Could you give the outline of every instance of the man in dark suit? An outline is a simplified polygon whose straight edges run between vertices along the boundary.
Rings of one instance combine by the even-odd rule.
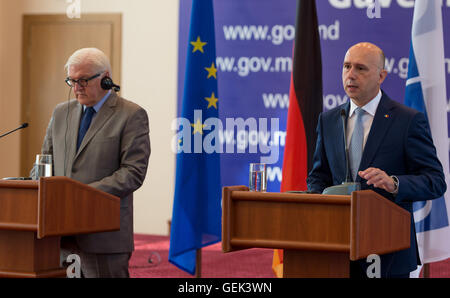
[[[447,189],[442,166],[436,155],[427,120],[425,115],[392,100],[379,88],[387,75],[384,65],[385,58],[381,49],[371,43],[359,43],[349,49],[344,59],[342,77],[344,89],[351,101],[320,115],[317,129],[318,137],[313,162],[313,167],[307,179],[308,189],[320,193],[327,187],[340,184],[346,180],[346,168],[345,147],[349,148],[349,156],[350,180],[361,183],[361,189],[371,189],[399,205],[411,213],[411,248],[381,256],[381,277],[409,277],[409,273],[414,270],[420,262],[417,248],[412,203],[441,197]],[[350,277],[365,278],[368,264],[363,260],[350,263]],[[346,115],[346,130],[343,126],[342,115]],[[343,144],[346,138],[347,144]]]
[[[67,84],[72,87],[76,98],[56,106],[48,127],[42,148],[42,154],[53,154],[54,176],[66,176],[116,196],[120,197],[120,231],[79,235],[75,237],[62,237],[62,252],[66,255],[73,253],[79,254],[81,261],[81,272],[86,277],[129,277],[128,263],[134,247],[133,236],[133,192],[141,186],[145,178],[150,154],[149,125],[146,111],[138,105],[118,96],[105,81],[111,74],[110,62],[103,52],[94,48],[87,48],[76,51],[68,60],[66,66],[68,73]]]

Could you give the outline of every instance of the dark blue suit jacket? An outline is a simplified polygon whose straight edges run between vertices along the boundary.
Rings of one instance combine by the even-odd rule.
[[[356,181],[361,183],[361,189],[371,189],[399,205],[411,213],[411,245],[409,249],[381,256],[381,266],[382,276],[387,276],[405,274],[414,270],[420,262],[418,255],[413,214],[412,202],[428,200],[441,197],[447,191],[442,166],[436,155],[436,150],[432,140],[428,122],[423,113],[407,107],[392,100],[383,92],[379,105],[375,114],[371,128],[362,157],[359,170],[364,170],[370,167],[379,168],[388,174],[397,176],[399,180],[399,191],[395,196],[383,190],[367,185],[365,180],[358,176]],[[318,121],[317,132],[318,136],[313,161],[313,167],[307,179],[308,189],[312,191],[321,193],[326,187],[340,184],[345,181],[346,171],[344,136],[344,130],[340,112],[344,108],[349,115],[350,101],[336,108],[321,114]],[[360,262],[362,266],[367,265],[364,259]]]

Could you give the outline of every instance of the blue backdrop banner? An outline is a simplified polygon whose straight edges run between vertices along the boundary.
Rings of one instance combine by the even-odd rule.
[[[281,171],[286,133],[287,113],[289,98],[290,75],[292,70],[292,52],[295,33],[296,1],[288,0],[215,0],[214,5],[218,79],[218,87],[220,94],[220,116],[223,126],[219,134],[220,143],[222,147],[221,162],[221,181],[223,186],[248,184],[249,162],[259,162],[262,157],[268,164],[268,191],[276,192],[280,191]],[[396,101],[404,103],[410,53],[411,33],[415,0],[378,0],[374,1],[352,0],[316,0],[321,42],[323,83],[323,106],[325,111],[331,109],[349,100],[342,87],[342,63],[347,49],[358,42],[365,41],[374,43],[385,51],[388,76],[382,86],[383,90]],[[190,8],[192,0],[180,0],[179,37],[179,108],[181,104],[186,56],[184,46],[187,42]],[[450,1],[444,0],[442,5],[445,58],[442,66],[445,70],[447,91],[446,98],[448,116],[450,81]],[[447,149],[448,156],[448,136],[444,136]]]

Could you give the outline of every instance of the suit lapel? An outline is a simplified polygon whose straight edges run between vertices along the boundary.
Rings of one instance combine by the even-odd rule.
[[[109,97],[105,102],[93,119],[91,124],[83,139],[79,149],[75,156],[75,160],[87,145],[90,141],[97,133],[104,124],[113,114],[117,99],[117,95],[115,93],[111,93]]]
[[[76,145],[78,133],[78,129],[80,124],[82,112],[82,106],[77,102],[79,101],[74,100],[73,103],[70,103],[68,125],[67,131],[67,135],[64,139],[65,144],[66,148],[67,155],[65,156],[66,160],[67,169],[65,175],[70,176],[72,166],[76,153]]]
[[[391,125],[395,115],[392,110],[394,106],[390,103],[390,99],[383,93],[383,95],[381,99],[374,117],[372,124],[364,150],[361,160],[359,170],[363,170],[367,169],[370,165],[383,140]],[[361,181],[361,177],[357,176],[357,181]]]
[[[335,123],[339,123],[337,125],[333,125],[334,129],[333,135],[337,136],[336,140],[338,142],[335,147],[336,160],[340,161],[339,162],[339,170],[340,172],[338,176],[343,177],[342,181],[345,181],[346,177],[345,178],[346,172],[346,161],[347,161],[345,148],[346,148],[345,140],[344,135],[344,131],[346,131],[346,125],[348,117],[350,106],[350,101],[343,105],[341,109],[338,110],[339,116]],[[344,123],[342,120],[341,110],[345,110],[347,116]]]

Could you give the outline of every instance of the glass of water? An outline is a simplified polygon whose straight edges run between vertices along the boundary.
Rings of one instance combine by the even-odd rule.
[[[33,179],[37,180],[41,177],[48,177],[52,176],[52,155],[46,154],[37,154],[36,156],[36,160],[34,166],[34,175]]]
[[[265,192],[267,188],[267,167],[265,163],[251,163],[250,165],[249,176],[249,190],[252,191]]]

